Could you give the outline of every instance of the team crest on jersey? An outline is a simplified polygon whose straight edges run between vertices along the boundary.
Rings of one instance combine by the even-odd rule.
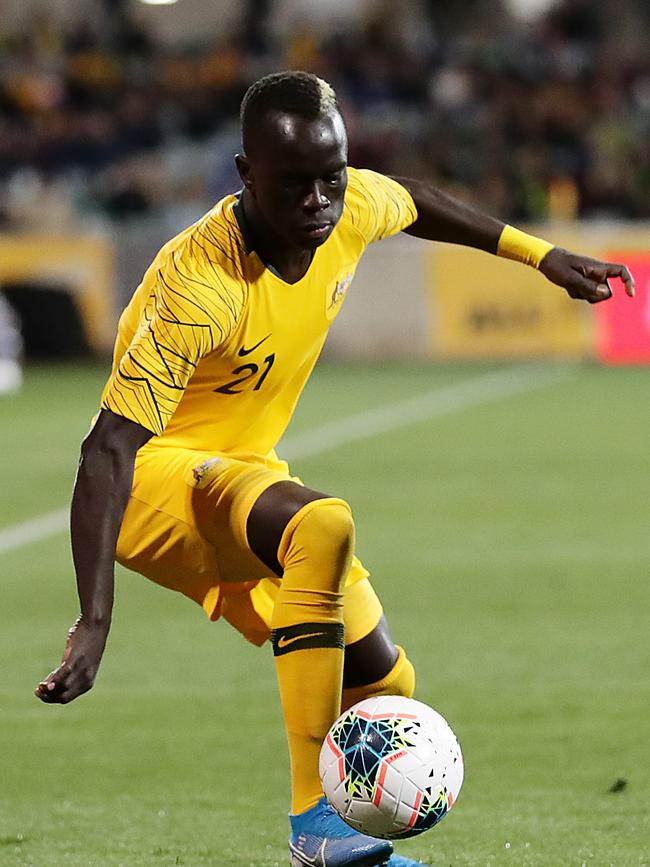
[[[205,460],[199,465],[192,469],[193,487],[201,488],[212,477],[210,473],[217,465],[222,463],[222,459],[218,457],[214,457]]]
[[[337,282],[330,299],[328,306],[328,311],[333,309],[337,305],[342,302],[349,288],[353,278],[353,274],[348,274],[341,280]]]

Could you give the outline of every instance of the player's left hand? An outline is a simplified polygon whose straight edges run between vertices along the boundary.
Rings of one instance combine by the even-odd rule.
[[[545,255],[538,269],[552,282],[564,288],[571,298],[587,300],[591,304],[612,298],[612,291],[608,282],[609,278],[620,278],[624,284],[626,294],[632,298],[636,292],[633,276],[625,265],[605,262],[571,253],[559,247],[555,247]]]

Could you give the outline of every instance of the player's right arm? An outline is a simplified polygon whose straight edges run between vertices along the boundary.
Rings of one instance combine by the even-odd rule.
[[[179,403],[199,361],[226,340],[234,328],[242,303],[242,289],[219,258],[216,243],[222,240],[222,228],[200,224],[196,230],[179,235],[180,242],[164,247],[144,278],[141,288],[147,292],[136,322],[127,324],[122,354],[116,353],[113,370],[102,394],[101,411],[82,448],[71,511],[72,546],[81,613],[69,633],[61,664],[38,685],[36,695],[47,703],[67,703],[92,688],[110,629],[114,586],[114,562],[118,538],[133,483],[136,452],[154,435],[161,435]]]
[[[95,424],[83,443],[71,506],[71,539],[81,613],[70,630],[61,663],[37,687],[36,694],[43,702],[66,704],[92,688],[99,667],[111,624],[114,586],[114,562],[118,536],[131,490],[136,452],[153,436],[151,430],[107,410],[102,410]]]

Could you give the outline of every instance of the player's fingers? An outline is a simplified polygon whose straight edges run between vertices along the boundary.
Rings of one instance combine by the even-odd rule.
[[[573,279],[567,286],[567,291],[572,298],[581,298],[593,303],[608,299],[612,295],[611,290],[606,283],[583,276],[584,272],[575,274]]]
[[[70,680],[65,688],[57,695],[57,701],[62,704],[66,704],[72,701],[81,695],[87,692],[92,688],[93,683],[84,673],[80,673]]]
[[[70,669],[64,663],[48,675],[46,679],[39,684],[36,691],[36,695],[44,701],[51,702],[58,701],[60,695],[67,688],[71,674]]]
[[[55,694],[39,694],[38,696],[42,702],[52,704],[59,703],[60,699],[58,694],[54,695]]]
[[[57,703],[61,694],[61,690],[54,681],[49,681],[51,682],[39,684],[35,693],[37,697],[46,703]]]
[[[46,703],[66,704],[78,695],[86,691],[89,688],[80,688],[76,683],[72,683],[65,686],[59,685],[54,689],[46,689],[41,692],[36,692],[39,698]]]
[[[624,282],[626,294],[630,297],[634,297],[635,293],[635,281],[630,271],[625,265],[619,264],[608,264],[607,266],[609,270],[608,276],[617,277]]]
[[[72,701],[90,690],[91,686],[87,684],[80,686],[76,686],[67,690],[63,693],[61,695],[59,699],[59,703],[66,704]]]
[[[50,696],[57,688],[57,680],[52,672],[47,678],[39,683],[36,689],[36,693],[40,696]]]
[[[590,304],[596,304],[609,299],[614,295],[608,283],[604,283],[598,286],[598,293],[597,297],[587,299]]]
[[[618,263],[599,263],[598,265],[588,268],[585,276],[596,280],[601,283],[605,283],[608,279],[613,277],[621,279],[624,284],[626,293],[629,297],[633,297],[635,293],[635,281],[630,271],[625,265]]]
[[[85,665],[77,665],[69,668],[69,674],[65,680],[61,682],[61,687],[57,692],[57,701],[63,704],[67,703],[90,690],[94,683],[94,675]]]

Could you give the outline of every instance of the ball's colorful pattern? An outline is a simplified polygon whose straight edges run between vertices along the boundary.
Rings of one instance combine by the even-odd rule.
[[[356,713],[346,715],[335,724],[328,735],[330,747],[341,752],[344,764],[340,770],[347,778],[347,790],[351,797],[358,795],[372,798],[376,788],[377,779],[384,758],[391,755],[408,746],[415,746],[416,740],[408,735],[420,724],[414,719],[406,719],[393,716],[372,717],[359,708]]]
[[[456,800],[462,781],[462,755],[456,737],[442,717],[426,705],[403,697],[383,696],[358,703],[336,721],[327,736],[321,752],[320,768],[325,794],[341,817],[358,830],[376,836],[395,838],[414,836],[434,826],[443,818]]]

